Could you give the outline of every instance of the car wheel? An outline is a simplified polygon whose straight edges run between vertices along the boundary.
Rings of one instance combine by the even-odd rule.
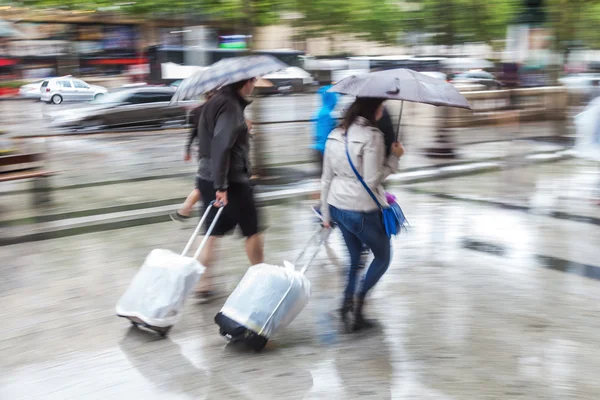
[[[63,100],[62,96],[58,95],[53,95],[51,98],[51,103],[57,105],[61,104],[63,101]]]
[[[98,93],[100,94],[96,94],[93,99],[95,101],[96,101],[103,97],[105,95],[102,93]]]

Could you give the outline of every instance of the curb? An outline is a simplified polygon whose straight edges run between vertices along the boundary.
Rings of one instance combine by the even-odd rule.
[[[413,193],[426,195],[445,200],[459,201],[497,207],[509,210],[525,212],[534,215],[546,216],[552,218],[590,224],[600,226],[600,218],[588,216],[583,216],[560,211],[552,211],[544,212],[528,205],[509,202],[494,198],[489,197],[469,196],[434,192],[427,190],[416,188],[409,188],[408,190]]]
[[[7,234],[0,237],[0,246],[58,238],[94,232],[98,232],[170,221],[169,213],[177,209],[182,204],[180,203],[170,205],[125,211],[79,217],[33,224],[16,226],[4,229]],[[261,193],[256,196],[256,200],[261,206],[277,204],[292,200],[303,199],[316,192],[315,188],[319,184],[315,182],[303,188],[286,189],[275,192]]]
[[[101,181],[52,187],[51,191],[57,191],[114,185],[174,178],[190,177],[193,173],[185,172],[180,172],[162,175],[156,175],[106,181]],[[441,163],[434,165],[430,165],[415,167],[411,167],[402,169],[402,173],[409,172],[431,170],[447,167],[451,167],[475,164],[483,162],[498,162],[506,159],[507,157],[498,156],[479,160],[463,160]],[[275,171],[285,169],[289,169],[295,174],[307,176],[306,172],[300,169],[291,167],[299,165],[309,165],[313,163],[309,161],[299,163],[282,163],[266,166],[267,170],[271,169]],[[548,154],[554,154],[558,151],[563,150],[546,150],[542,151],[535,151],[517,154],[517,156],[526,158],[533,155]],[[17,189],[19,190],[5,191],[0,192],[0,196],[7,195],[27,194],[33,192],[33,189]],[[300,180],[296,180],[287,184],[296,184]],[[272,184],[264,185],[265,186],[272,186]]]
[[[111,209],[107,208],[43,216],[46,222],[23,224],[17,223],[36,218],[24,218],[4,222],[3,225],[8,226],[4,231],[4,235],[0,237],[0,246],[51,239],[88,233],[104,231],[170,221],[169,213],[174,211],[180,206],[181,202],[166,204],[172,201],[170,199],[120,206],[126,208],[123,210],[98,214],[97,211]],[[391,175],[386,181],[393,187],[402,184],[412,184],[496,171],[510,167],[499,161],[493,162],[487,161],[465,165],[454,165],[431,169],[404,172]],[[257,203],[262,206],[281,204],[290,201],[309,199],[311,195],[319,193],[321,182],[317,179],[296,183],[292,187],[266,192],[258,193],[256,197]],[[553,153],[543,153],[535,154],[525,157],[534,164],[561,161],[572,157],[565,150]]]

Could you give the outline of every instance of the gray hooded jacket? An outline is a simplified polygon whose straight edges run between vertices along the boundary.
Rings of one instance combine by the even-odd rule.
[[[250,175],[249,152],[249,134],[244,115],[244,110],[249,103],[231,88],[226,87],[204,104],[198,124],[199,154],[199,163],[197,177],[201,179],[213,182],[215,190],[227,190],[230,182],[248,182]]]

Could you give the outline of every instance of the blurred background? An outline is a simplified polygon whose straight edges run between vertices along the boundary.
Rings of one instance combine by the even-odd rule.
[[[120,398],[133,390],[150,398],[222,398],[378,398],[469,399],[488,398],[597,399],[600,387],[597,377],[600,285],[600,100],[600,4],[599,0],[201,0],[124,0],[0,0],[0,288],[5,326],[1,336],[1,398]],[[398,196],[412,227],[393,241],[396,251],[389,271],[378,286],[372,308],[384,327],[374,336],[359,339],[342,336],[326,316],[337,307],[347,261],[340,234],[335,233],[310,274],[314,297],[301,317],[276,338],[257,363],[254,355],[225,351],[212,320],[220,305],[187,304],[184,320],[164,342],[127,330],[128,324],[113,317],[115,304],[151,248],[180,249],[192,230],[169,219],[193,188],[196,162],[184,162],[185,145],[190,131],[190,113],[203,99],[170,100],[182,81],[221,59],[250,54],[269,54],[288,64],[286,69],[263,77],[266,83],[256,90],[246,116],[253,121],[252,155],[257,196],[269,227],[266,233],[267,262],[278,264],[293,257],[315,226],[310,208],[321,184],[314,154],[315,117],[323,105],[320,89],[355,74],[385,69],[408,68],[454,84],[470,102],[472,111],[390,101],[385,102],[407,151],[397,172],[387,180],[388,189]],[[248,266],[240,238],[227,237],[221,245],[219,286],[231,292]],[[332,114],[337,119],[354,99],[342,95]],[[164,369],[151,368],[151,353],[164,363]]]

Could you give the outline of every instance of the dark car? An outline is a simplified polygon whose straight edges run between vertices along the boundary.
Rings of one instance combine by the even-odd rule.
[[[184,124],[186,120],[186,111],[181,105],[171,105],[170,101],[174,93],[172,88],[146,86],[137,88],[123,90],[107,94],[95,101],[84,107],[61,111],[48,115],[52,126],[64,128],[81,129],[119,128],[150,125],[159,126],[167,124]]]
[[[487,90],[495,90],[500,89],[504,86],[500,81],[496,80],[492,74],[488,72],[484,71],[470,71],[468,72],[462,73],[455,76],[452,80],[452,84],[472,84],[481,85],[485,86]]]

